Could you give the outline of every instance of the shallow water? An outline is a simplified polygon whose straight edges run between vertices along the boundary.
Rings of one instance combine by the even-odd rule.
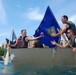
[[[0,61],[0,75],[76,75],[76,67],[64,68],[59,67],[55,66],[43,67],[27,66],[22,67],[18,68],[15,68],[11,62],[8,62],[10,63],[6,66],[4,65],[4,61]]]

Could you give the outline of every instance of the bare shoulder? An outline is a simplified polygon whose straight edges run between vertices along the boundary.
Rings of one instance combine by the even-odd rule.
[[[65,23],[64,26],[66,28],[70,27],[69,26],[69,25]]]

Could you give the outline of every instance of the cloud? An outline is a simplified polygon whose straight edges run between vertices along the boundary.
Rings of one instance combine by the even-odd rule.
[[[74,15],[70,17],[69,20],[75,23],[76,23],[76,15]]]
[[[0,37],[9,36],[9,33],[7,32],[3,33],[0,33]]]
[[[4,24],[5,26],[7,23],[7,19],[5,10],[3,5],[2,0],[0,0],[0,23]]]
[[[29,8],[27,13],[26,14],[27,18],[31,20],[42,20],[43,16],[43,14],[41,13],[39,8]]]

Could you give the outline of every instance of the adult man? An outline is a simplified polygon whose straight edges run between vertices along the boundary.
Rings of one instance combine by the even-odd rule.
[[[75,49],[76,45],[76,36],[74,31],[72,30],[74,29],[68,29],[68,31],[66,33],[68,37],[69,39],[70,37],[70,40],[69,43],[68,43],[67,43],[63,46],[59,44],[54,41],[51,41],[52,44],[62,48],[65,48],[70,45],[68,44],[70,43],[71,44],[73,48],[72,51],[75,52],[76,52],[76,47]]]
[[[61,20],[64,26],[60,31],[62,33],[66,33],[69,28],[74,30],[74,31],[76,35],[76,29],[75,24],[70,21],[68,21],[68,17],[65,15],[64,14],[61,18]],[[52,37],[60,36],[60,33],[56,33],[58,34],[51,34]]]
[[[36,40],[44,36],[40,35],[40,36],[34,38],[27,36],[26,35],[26,30],[21,30],[21,35],[23,35],[19,37],[15,44],[11,45],[11,44],[8,45],[12,47],[23,48],[28,48],[28,42],[31,41]]]

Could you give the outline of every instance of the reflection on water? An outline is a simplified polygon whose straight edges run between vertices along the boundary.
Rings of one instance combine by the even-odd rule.
[[[10,74],[14,72],[14,70],[13,66],[4,66],[2,70],[2,73]]]
[[[7,66],[4,65],[4,61],[0,61],[0,74],[7,75],[13,75],[15,71],[14,72],[14,68],[11,62],[9,62]]]
[[[0,61],[0,75],[76,75],[76,67],[64,68],[59,67],[55,66],[43,67],[27,66],[22,67],[18,68],[15,68],[11,62],[8,62],[10,63],[6,66],[4,65],[4,61]]]
[[[76,67],[68,68],[70,69],[66,68],[62,68],[55,66],[44,67],[40,67],[28,66],[24,66],[26,67],[22,67],[22,68],[18,70],[22,72],[20,73],[23,75],[76,75]]]

